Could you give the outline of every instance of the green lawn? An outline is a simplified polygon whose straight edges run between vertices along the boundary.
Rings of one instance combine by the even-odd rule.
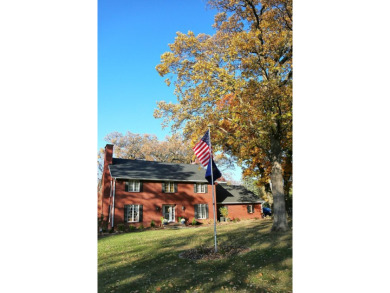
[[[111,236],[98,240],[98,292],[234,292],[292,292],[292,232],[278,233],[271,233],[272,220],[249,220],[217,226],[218,243],[242,245],[252,248],[249,252],[226,259],[202,261],[195,261],[178,258],[181,251],[203,245],[213,246],[213,226],[174,230],[158,230],[129,233]]]

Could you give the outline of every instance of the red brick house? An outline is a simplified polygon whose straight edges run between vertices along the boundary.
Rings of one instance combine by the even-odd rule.
[[[218,216],[218,220],[220,217],[219,208],[223,206],[227,207],[228,211],[228,217],[231,219],[237,218],[242,219],[246,219],[261,218],[262,214],[262,205],[264,201],[260,199],[253,193],[242,186],[226,185],[228,184],[222,182],[216,185],[217,202]]]
[[[104,165],[102,176],[102,186],[98,193],[98,216],[103,215],[103,219],[108,222],[109,228],[122,224],[150,226],[152,220],[158,225],[163,217],[170,222],[177,222],[179,217],[184,217],[189,223],[194,218],[201,223],[213,221],[212,187],[204,177],[206,171],[197,164],[178,164],[139,160],[133,160],[113,158],[113,145],[108,144],[105,148]],[[238,218],[243,219],[256,217],[261,218],[262,214],[262,201],[252,193],[242,187],[228,185],[220,183],[215,185],[216,193],[217,208],[223,205],[228,206],[229,218]]]

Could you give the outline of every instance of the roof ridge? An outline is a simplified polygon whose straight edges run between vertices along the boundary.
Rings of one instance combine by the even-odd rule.
[[[201,166],[197,164],[185,163],[174,163],[158,161],[154,161],[143,159],[130,159],[118,158],[114,158],[112,159],[117,159],[129,161],[147,162],[156,163],[166,164],[177,165],[188,165]]]

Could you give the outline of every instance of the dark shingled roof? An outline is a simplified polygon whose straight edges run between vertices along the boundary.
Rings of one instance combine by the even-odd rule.
[[[113,158],[113,164],[109,165],[110,172],[112,177],[125,179],[154,180],[186,181],[195,182],[208,182],[205,178],[205,170],[197,164],[179,164],[150,161]]]
[[[227,204],[230,203],[264,203],[264,200],[262,200],[255,194],[242,186],[232,185],[228,185],[225,183],[221,183],[217,185],[216,184],[217,203]]]

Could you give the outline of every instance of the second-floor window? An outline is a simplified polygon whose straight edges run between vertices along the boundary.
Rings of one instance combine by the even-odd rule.
[[[141,186],[141,185],[140,181],[132,180],[126,182],[126,191],[129,192],[140,192]]]
[[[207,184],[201,183],[197,183],[194,185],[194,189],[195,193],[207,193]]]
[[[163,182],[162,185],[162,191],[165,193],[173,193],[177,192],[177,184],[173,182]]]

